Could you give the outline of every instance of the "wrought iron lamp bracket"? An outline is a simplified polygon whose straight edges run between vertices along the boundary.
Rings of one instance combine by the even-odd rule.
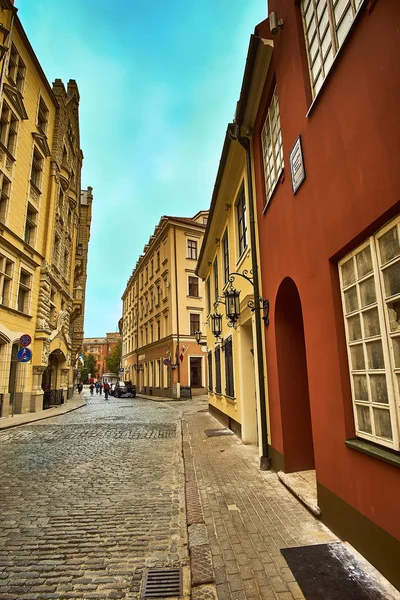
[[[247,304],[251,311],[255,313],[255,310],[263,310],[265,315],[261,317],[264,322],[265,326],[269,326],[269,300],[267,299],[264,300],[263,298],[259,297],[257,301],[261,304],[257,307],[254,300],[249,300]]]

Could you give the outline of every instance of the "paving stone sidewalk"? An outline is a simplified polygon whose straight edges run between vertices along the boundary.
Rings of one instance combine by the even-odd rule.
[[[207,530],[218,600],[300,600],[305,598],[280,551],[282,548],[339,542],[338,538],[305,508],[284,486],[273,471],[259,471],[259,459],[256,447],[244,445],[234,434],[208,438],[204,432],[209,429],[221,429],[222,425],[205,411],[185,415],[183,419],[183,453],[192,460],[192,468],[185,457],[185,471],[188,466],[194,470],[201,506],[196,508],[196,497],[189,501],[189,521],[203,522]],[[400,594],[367,562],[355,553],[365,568],[366,576],[371,578],[386,599],[400,598]],[[190,487],[193,476],[186,476],[186,485]],[[190,517],[190,503],[194,508],[194,517]],[[188,505],[188,491],[186,497]]]

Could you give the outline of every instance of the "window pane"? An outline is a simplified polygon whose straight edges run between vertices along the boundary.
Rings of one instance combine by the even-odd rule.
[[[373,308],[363,313],[363,320],[365,335],[365,337],[370,337],[375,336],[380,334],[380,329],[378,312],[378,308]]]
[[[389,410],[384,410],[373,408],[373,411],[375,427],[376,435],[388,439],[392,439],[392,430]]]
[[[376,302],[376,295],[374,278],[372,277],[364,281],[359,284],[360,291],[361,305],[363,307],[367,306]]]
[[[351,6],[350,5],[341,23],[337,29],[337,34],[338,42],[339,46],[341,46],[346,36],[346,35],[350,28],[354,19]]]
[[[350,341],[354,341],[357,340],[362,339],[361,326],[360,317],[359,315],[355,315],[347,320],[348,324],[349,337]]]
[[[364,370],[365,368],[365,363],[362,343],[358,345],[352,346],[350,350],[351,354],[351,361],[352,369],[355,370]]]
[[[372,433],[370,414],[370,408],[365,406],[356,405],[357,416],[358,422],[358,427],[360,431],[367,433]]]
[[[356,255],[356,260],[357,266],[358,278],[362,278],[373,270],[371,253],[371,250],[369,246]]]
[[[393,348],[394,358],[395,368],[400,368],[400,337],[394,337],[393,339],[392,337]]]
[[[390,230],[381,237],[379,239],[379,244],[381,259],[381,264],[384,264],[396,257],[400,255],[400,248],[398,236],[398,231],[397,227]]]
[[[366,344],[367,352],[368,365],[370,369],[385,369],[383,351],[382,346],[382,342],[379,340]]]
[[[400,300],[388,303],[387,305],[389,318],[390,330],[392,332],[400,331]]]
[[[383,272],[385,287],[385,292],[387,297],[394,296],[392,295],[400,294],[400,261],[397,262],[384,270]]]
[[[352,283],[356,282],[356,277],[355,273],[353,257],[350,260],[345,263],[341,266],[341,270],[343,282],[343,287],[346,287]]]
[[[388,401],[388,396],[386,380],[386,375],[378,375],[374,374],[370,375],[371,397],[371,401],[375,402],[388,404],[389,400]]]
[[[346,314],[358,309],[358,304],[357,291],[355,286],[354,286],[348,290],[344,293],[346,312]]]
[[[342,17],[349,5],[349,0],[338,0],[337,2],[334,10],[336,23],[338,23]]]
[[[355,400],[362,401],[368,401],[368,394],[367,379],[366,375],[354,375],[353,378],[354,390]]]

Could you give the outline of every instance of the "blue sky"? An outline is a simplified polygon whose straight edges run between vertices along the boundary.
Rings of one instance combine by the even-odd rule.
[[[86,296],[85,337],[95,337],[116,330],[122,309],[121,295],[139,256],[162,215],[192,216],[198,211],[209,207],[227,123],[232,120],[239,95],[249,40],[256,24],[266,18],[266,0],[204,0],[200,3],[186,0],[121,0],[117,2],[100,0],[16,0],[19,17],[50,83],[56,78],[77,80],[81,97],[80,110],[81,145],[84,155],[81,187],[93,186],[94,198]]]

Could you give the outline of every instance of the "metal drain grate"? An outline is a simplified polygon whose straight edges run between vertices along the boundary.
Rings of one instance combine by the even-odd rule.
[[[146,570],[145,574],[141,598],[164,598],[180,596],[182,595],[182,584],[181,569],[177,568],[171,569],[154,568]]]

